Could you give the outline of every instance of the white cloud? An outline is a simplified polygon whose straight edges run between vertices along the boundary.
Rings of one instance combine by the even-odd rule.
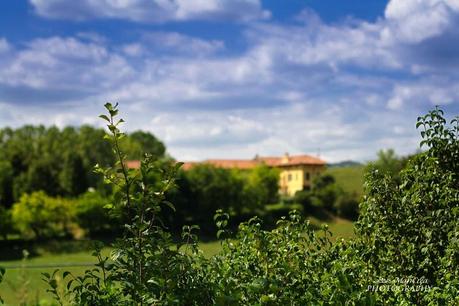
[[[289,26],[279,25],[275,26],[265,24],[256,26],[248,32],[248,37],[263,47],[265,51],[269,52],[277,59],[294,64],[313,66],[314,65],[322,65],[334,70],[339,69],[339,65],[355,65],[370,68],[398,68],[402,66],[392,51],[384,45],[379,36],[382,26],[363,22],[357,25],[351,24],[344,24],[340,26],[331,26],[317,20],[312,24]]]
[[[44,90],[69,90],[73,92],[99,90],[114,86],[132,75],[132,69],[124,59],[116,54],[112,54],[102,45],[94,43],[85,43],[74,38],[51,37],[46,39],[35,39],[28,43],[26,48],[18,51],[4,64],[0,73],[0,84],[17,87],[25,87]]]
[[[151,32],[143,35],[143,42],[146,48],[151,48],[157,51],[161,50],[169,52],[176,52],[195,56],[212,54],[220,50],[224,49],[224,42],[219,40],[205,40],[185,35],[175,32]]]
[[[146,54],[147,52],[145,48],[142,44],[138,43],[130,43],[132,44],[127,44],[122,47],[122,49],[123,53],[129,56],[134,57],[138,57]]]
[[[10,45],[6,39],[4,38],[0,38],[0,54],[3,53],[5,53],[10,50]]]
[[[51,18],[78,20],[82,20],[96,18],[108,18],[125,19],[138,22],[159,23],[170,21],[199,20],[225,20],[246,21],[269,18],[270,13],[262,8],[260,0],[146,0],[84,0],[76,1],[54,0],[30,0],[36,11],[40,16]]]
[[[165,141],[172,154],[181,159],[202,159],[212,157],[229,157],[249,158],[255,155],[279,155],[285,152],[314,154],[320,149],[322,156],[331,161],[343,159],[369,160],[379,148],[393,147],[402,155],[416,150],[417,133],[414,127],[416,117],[439,103],[457,111],[459,95],[459,57],[452,50],[459,45],[459,40],[450,40],[458,17],[455,2],[392,0],[387,8],[385,17],[373,22],[356,21],[328,24],[308,10],[288,25],[270,22],[258,22],[245,25],[247,49],[227,55],[224,41],[203,39],[173,32],[152,32],[141,35],[140,39],[116,45],[95,35],[80,35],[76,38],[52,37],[32,40],[21,49],[8,44],[8,61],[0,61],[0,98],[4,105],[12,105],[7,122],[78,124],[81,117],[85,123],[102,111],[100,105],[107,100],[120,102],[130,130],[140,128],[152,131]],[[162,8],[172,11],[175,20],[218,10],[229,3],[225,1],[200,1],[190,7],[182,2],[162,1]],[[23,104],[31,103],[37,99],[48,102],[45,112]],[[93,2],[86,0],[84,5],[104,5],[111,2]],[[48,14],[58,7],[55,1],[48,4]],[[181,10],[174,11],[176,3],[182,3]],[[147,2],[124,2],[141,6]],[[439,39],[438,43],[431,44],[431,39]],[[129,6],[123,14],[131,14]]]
[[[409,107],[419,109],[423,105],[427,105],[432,108],[436,105],[446,105],[454,103],[459,104],[459,80],[454,81],[442,79],[435,79],[429,78],[425,80],[416,82],[412,82],[403,85],[399,84],[395,85],[391,96],[387,103],[387,107],[392,110],[398,110]]]
[[[384,30],[383,35],[388,39],[396,39],[399,41],[409,43],[418,43],[426,39],[442,34],[454,21],[454,17],[459,11],[459,2],[456,0],[391,0],[388,4],[385,11],[385,16],[389,24]]]

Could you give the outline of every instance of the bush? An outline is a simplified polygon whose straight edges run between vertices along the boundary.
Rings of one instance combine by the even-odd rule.
[[[383,299],[391,303],[407,302],[411,304],[436,305],[459,305],[459,222],[459,123],[457,119],[452,121],[453,126],[447,126],[441,110],[436,109],[425,116],[418,118],[417,127],[422,127],[421,135],[423,139],[421,145],[427,146],[427,150],[412,158],[400,175],[400,183],[395,182],[391,176],[376,170],[369,173],[366,178],[366,188],[367,196],[361,205],[361,216],[357,226],[358,233],[365,244],[365,251],[361,254],[371,266],[374,276],[390,280],[412,277],[425,280],[425,284],[432,288],[427,292],[416,292],[412,291],[399,293],[389,292],[381,293]]]
[[[213,286],[213,303],[219,305],[314,305],[320,302],[326,305],[370,305],[374,298],[370,292],[364,292],[359,289],[363,286],[363,279],[358,278],[360,266],[354,265],[348,265],[343,259],[348,256],[344,247],[340,244],[332,245],[329,239],[331,234],[325,226],[318,232],[296,212],[291,212],[288,217],[284,217],[278,221],[275,230],[263,230],[261,220],[256,217],[247,222],[240,225],[235,237],[227,238],[222,241],[223,251],[211,259],[208,278]],[[224,214],[217,214],[217,222],[221,223],[229,217]]]
[[[337,198],[334,204],[333,208],[335,212],[338,216],[346,218],[352,220],[357,220],[358,215],[359,211],[359,206],[358,195],[354,193],[353,194],[349,193],[343,191]]]
[[[322,208],[339,216],[353,220],[357,219],[358,215],[358,207],[359,203],[358,196],[355,192],[351,194],[345,191],[336,184],[333,176],[329,175],[319,176],[315,181],[314,188],[311,190],[298,191],[295,195],[293,199],[296,203],[302,204],[304,211],[308,214],[312,215],[318,213]]]
[[[69,200],[61,198],[54,198],[47,196],[44,192],[40,191],[29,194],[25,194],[20,198],[19,202],[14,204],[12,208],[12,219],[15,225],[21,234],[28,236],[32,234],[37,238],[56,237],[54,236],[70,235],[72,229],[75,216],[75,206],[73,202]]]
[[[293,198],[293,202],[298,203],[302,205],[303,209],[306,213],[311,213],[313,208],[312,199],[312,193],[308,190],[304,190],[300,191],[297,191],[294,196]]]

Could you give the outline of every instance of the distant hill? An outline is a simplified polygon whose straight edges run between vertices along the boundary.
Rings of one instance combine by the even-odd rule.
[[[336,167],[346,167],[359,166],[363,165],[362,163],[355,161],[349,160],[345,160],[347,161],[343,161],[335,163],[331,163],[327,164],[327,167],[331,168]]]
[[[337,184],[345,191],[350,193],[354,193],[359,197],[363,195],[363,187],[364,177],[365,165],[358,163],[354,164],[350,164],[346,162],[346,166],[329,166],[325,173],[332,175],[335,179]]]

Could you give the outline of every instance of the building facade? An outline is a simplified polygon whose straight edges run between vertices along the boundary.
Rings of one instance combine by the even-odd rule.
[[[279,190],[282,195],[292,196],[298,191],[312,188],[314,178],[320,175],[325,170],[326,162],[318,158],[308,155],[297,155],[291,156],[287,153],[281,157],[261,157],[257,156],[253,159],[247,160],[211,159],[200,162],[189,162],[184,164],[184,170],[191,169],[194,165],[203,163],[212,165],[216,167],[231,169],[234,168],[245,170],[251,169],[259,165],[266,165],[270,167],[275,167],[280,170],[279,185]]]

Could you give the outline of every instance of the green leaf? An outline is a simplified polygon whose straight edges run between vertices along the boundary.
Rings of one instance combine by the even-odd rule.
[[[164,204],[175,212],[176,211],[175,207],[171,202],[167,201],[163,201],[163,205]]]
[[[107,121],[108,122],[110,122],[110,119],[105,115],[99,115],[99,118],[101,118]]]
[[[67,290],[70,290],[70,288],[74,280],[73,279],[71,280],[67,283],[66,289],[67,287]]]
[[[113,107],[111,103],[108,102],[104,104],[104,107],[109,111],[113,109]]]

